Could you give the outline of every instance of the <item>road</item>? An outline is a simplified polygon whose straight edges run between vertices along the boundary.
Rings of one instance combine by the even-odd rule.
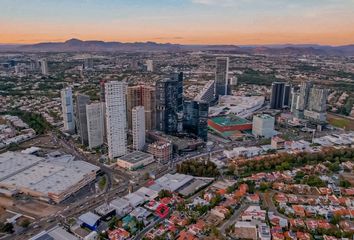
[[[225,232],[228,227],[236,222],[236,221],[240,216],[243,212],[245,210],[250,206],[248,203],[247,203],[240,205],[240,208],[236,209],[232,216],[225,222],[224,222],[220,228],[220,231],[223,236],[226,236],[226,232]]]

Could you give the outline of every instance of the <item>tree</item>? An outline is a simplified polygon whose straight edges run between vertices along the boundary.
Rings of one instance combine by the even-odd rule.
[[[108,226],[110,230],[112,230],[116,228],[117,219],[115,215],[114,217],[111,217],[113,218],[109,221]]]
[[[30,225],[31,222],[30,222],[27,218],[23,220],[20,224],[21,227],[26,228]]]
[[[14,227],[12,223],[4,223],[6,224],[1,223],[0,226],[0,232],[11,233],[15,232],[14,231],[13,229]]]
[[[347,188],[351,187],[351,183],[349,181],[345,180],[340,180],[340,185],[339,183],[340,187]]]
[[[170,191],[163,189],[158,193],[158,195],[160,199],[163,198],[168,197],[172,197],[172,193]]]

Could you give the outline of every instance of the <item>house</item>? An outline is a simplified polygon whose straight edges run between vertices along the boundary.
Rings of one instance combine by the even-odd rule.
[[[271,240],[271,238],[270,229],[268,225],[264,223],[263,223],[258,226],[258,236],[260,240]]]
[[[284,240],[285,238],[283,233],[278,232],[274,232],[273,234],[272,232],[272,239],[275,240]]]
[[[248,239],[257,240],[258,236],[257,227],[255,223],[251,222],[241,221],[237,221],[235,224],[235,226],[234,235],[241,239]]]
[[[206,226],[206,224],[203,220],[199,219],[195,224],[190,225],[188,231],[194,235],[197,235],[201,233],[205,230]]]
[[[194,236],[194,235],[187,231],[183,230],[184,231],[181,231],[177,239],[178,240],[198,240],[198,238]]]
[[[242,221],[249,221],[256,220],[265,221],[266,213],[266,211],[265,210],[261,210],[260,206],[249,206],[243,213],[241,216]]]
[[[284,148],[285,140],[277,136],[273,136],[275,137],[272,137],[271,141],[271,145],[273,149],[282,149]]]
[[[228,214],[230,214],[230,211],[225,207],[221,206],[218,206],[214,207],[212,210],[211,208],[211,212],[210,210],[211,214],[215,215],[223,219],[225,219]]]
[[[108,232],[108,236],[110,240],[125,240],[129,238],[130,237],[130,233],[124,229],[123,228],[119,228]]]
[[[268,217],[270,221],[273,226],[279,226],[283,228],[287,228],[288,226],[288,220],[285,218],[279,217],[281,216],[277,216],[272,212],[268,212]]]
[[[130,212],[131,212],[133,208],[132,208],[130,204],[126,199],[121,198],[117,198],[110,202],[110,206],[114,208],[116,210],[116,214],[119,216],[124,216]]]
[[[311,234],[306,232],[298,232],[300,231],[296,232],[296,236],[298,240],[311,240],[312,238]]]
[[[292,207],[294,211],[296,216],[301,217],[305,217],[305,210],[304,206],[300,205],[293,205]]]
[[[81,215],[80,215],[78,219],[82,226],[86,227],[93,231],[95,231],[97,228],[99,224],[100,216],[97,215],[91,212],[88,212]]]
[[[298,219],[299,218],[295,219],[289,219],[290,227],[295,228],[305,228],[305,226],[306,226],[304,221],[302,219]]]
[[[253,194],[246,197],[247,201],[253,204],[259,204],[260,202],[260,198],[258,194]]]

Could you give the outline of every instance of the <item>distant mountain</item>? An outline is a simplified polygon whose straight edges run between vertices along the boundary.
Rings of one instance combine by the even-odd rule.
[[[329,55],[354,56],[354,45],[338,46],[339,47],[311,44],[293,44],[271,45],[249,45],[245,46],[227,45],[185,45],[165,43],[147,42],[121,43],[123,42],[108,42],[92,40],[93,41],[84,41],[77,39],[71,39],[64,42],[47,42],[35,44],[21,45],[0,45],[0,51],[27,52],[104,52],[108,51],[112,52],[127,51],[195,51],[204,51],[227,52],[243,54],[255,54],[278,55]]]
[[[146,51],[169,50],[171,51],[176,50],[180,50],[178,45],[172,44],[161,44],[153,42],[148,42],[142,43],[138,42],[134,43],[109,42],[99,41],[84,41],[77,39],[71,39],[64,42],[51,42],[41,43],[29,45],[23,45],[18,47],[14,49],[15,51],[34,52],[89,52],[112,51]],[[0,48],[1,51],[1,45]]]

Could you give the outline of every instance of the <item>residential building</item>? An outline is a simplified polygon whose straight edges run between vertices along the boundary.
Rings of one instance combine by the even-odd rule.
[[[67,87],[61,91],[61,95],[62,111],[64,126],[64,131],[66,131],[72,133],[75,131],[75,124],[74,113],[73,104],[72,89],[71,87]]]
[[[168,162],[172,159],[172,155],[173,151],[172,144],[168,142],[158,141],[148,145],[148,152],[153,155],[158,162],[163,164]]]
[[[138,150],[143,150],[143,149],[145,145],[145,116],[144,107],[142,106],[137,106],[132,109],[132,125],[133,145],[133,149]]]
[[[126,83],[117,81],[111,81],[106,83],[105,84],[105,98],[106,112],[105,110],[106,118],[107,137],[108,151],[108,155],[110,159],[111,159],[125,155],[127,152],[127,143],[126,110]]]
[[[326,103],[329,92],[328,89],[319,88],[317,87],[312,87],[310,91],[308,106],[304,113],[305,118],[318,122],[326,122],[326,115],[327,107]]]
[[[140,85],[138,86],[131,86],[127,88],[127,113],[128,125],[128,129],[132,129],[132,109],[137,106],[144,106],[145,116],[145,124],[146,130],[151,130],[155,129],[156,115],[156,100],[155,88],[148,86]]]
[[[90,103],[90,97],[86,95],[81,94],[77,94],[76,99],[76,122],[78,133],[80,136],[81,143],[85,145],[88,145],[88,137],[87,120],[86,105]]]
[[[274,117],[271,116],[267,114],[258,114],[260,115],[255,115],[253,116],[252,133],[253,135],[262,137],[269,138],[273,137],[275,134],[274,125],[275,121]]]
[[[215,93],[216,97],[219,97],[221,95],[228,95],[228,86],[229,62],[229,58],[227,57],[217,57],[216,60],[215,79]]]
[[[148,72],[153,72],[154,70],[153,64],[153,60],[146,60],[146,68]]]
[[[41,69],[41,73],[44,75],[49,75],[48,64],[46,59],[41,59],[40,62]]]
[[[104,141],[104,107],[103,103],[97,102],[98,103],[93,103],[86,105],[87,123],[88,145],[90,149],[97,147],[102,145]]]

